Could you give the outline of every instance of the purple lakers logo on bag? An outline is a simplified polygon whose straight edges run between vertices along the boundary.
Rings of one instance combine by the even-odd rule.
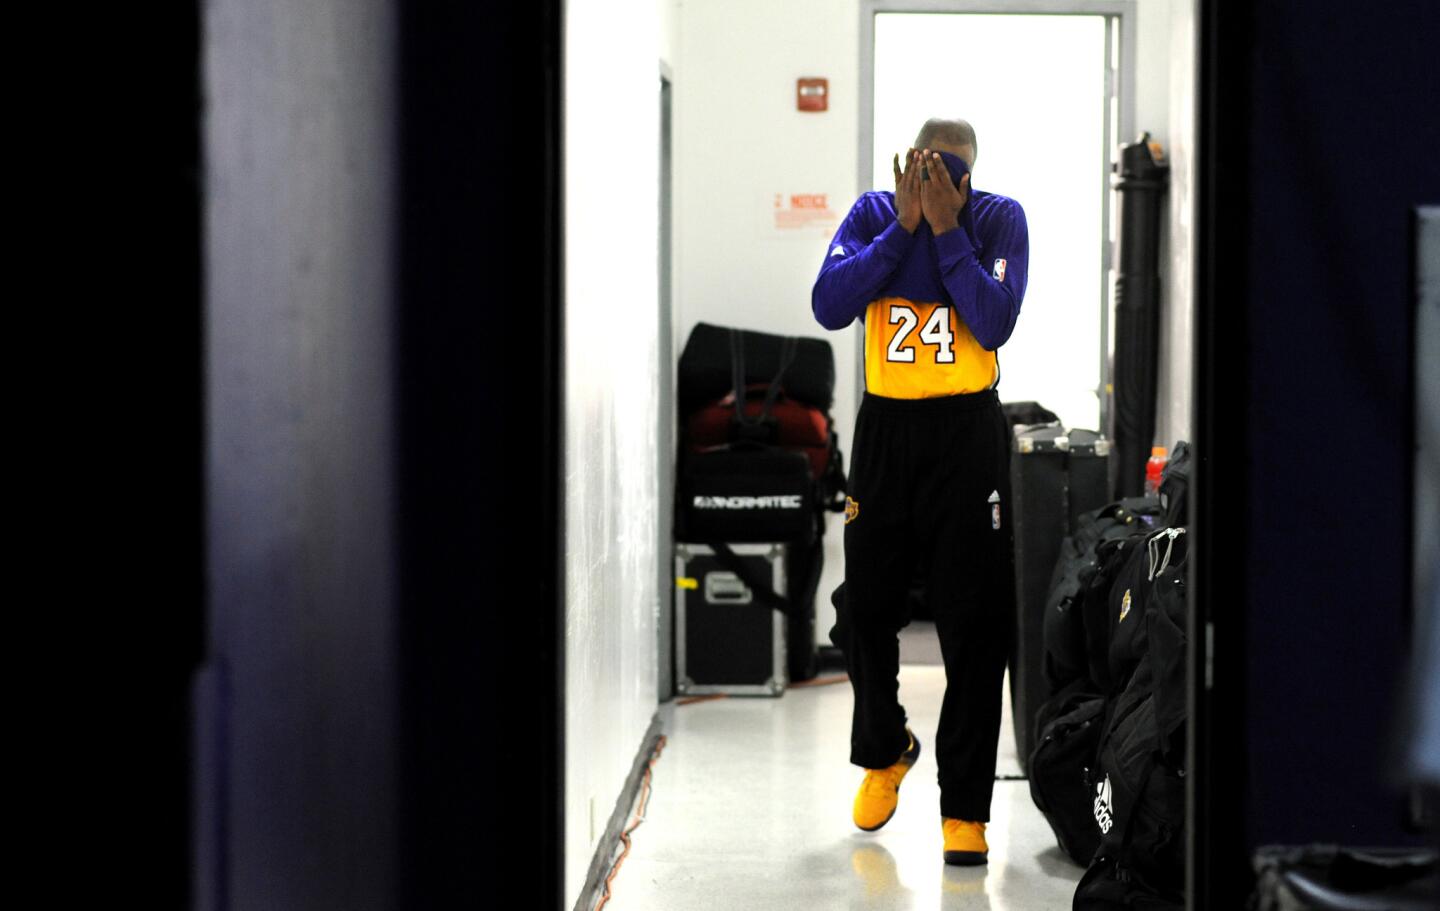
[[[859,510],[859,506],[857,501],[847,496],[846,500],[845,515],[845,524],[848,525],[858,517]]]
[[[1007,261],[1003,257],[995,259],[992,271],[992,276],[998,281],[1003,283],[1005,277]]]
[[[1000,498],[997,490],[992,492],[987,501],[991,507],[991,521],[993,530],[999,530],[1001,526],[1001,521]]]

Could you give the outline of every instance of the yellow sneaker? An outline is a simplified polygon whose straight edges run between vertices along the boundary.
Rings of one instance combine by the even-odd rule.
[[[883,826],[893,815],[898,804],[898,789],[901,781],[914,764],[920,753],[920,743],[907,726],[906,731],[910,738],[910,745],[895,763],[885,769],[868,769],[854,801],[853,817],[855,823],[861,830],[874,831]]]
[[[944,860],[947,864],[968,866],[987,864],[988,847],[985,836],[986,823],[961,820],[942,817],[942,828],[944,839]]]

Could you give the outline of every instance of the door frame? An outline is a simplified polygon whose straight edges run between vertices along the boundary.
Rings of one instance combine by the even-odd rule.
[[[661,60],[659,66],[660,165],[658,270],[659,280],[659,313],[658,354],[660,391],[657,415],[657,445],[659,449],[657,539],[658,568],[657,599],[658,700],[663,703],[674,699],[675,693],[673,527],[677,441],[673,307],[673,103],[674,76],[671,67]]]

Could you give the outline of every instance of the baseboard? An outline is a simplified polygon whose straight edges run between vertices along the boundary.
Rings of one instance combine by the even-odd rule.
[[[598,901],[603,889],[603,884],[616,856],[620,836],[627,825],[641,787],[645,771],[661,733],[662,720],[658,711],[643,738],[624,787],[617,800],[590,864],[585,883],[573,911],[590,911]]]

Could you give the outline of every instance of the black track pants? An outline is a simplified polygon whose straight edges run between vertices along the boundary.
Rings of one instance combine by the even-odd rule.
[[[923,579],[942,649],[947,685],[934,746],[944,817],[989,821],[1001,714],[1003,677],[1014,629],[1013,567],[1009,479],[1010,430],[995,392],[916,400],[887,399],[866,393],[858,413],[849,482],[851,503],[845,527],[845,585],[830,638],[844,653],[854,693],[850,762],[871,769],[892,765],[907,746],[906,714],[898,699],[898,631],[908,623],[907,597],[912,579]]]

